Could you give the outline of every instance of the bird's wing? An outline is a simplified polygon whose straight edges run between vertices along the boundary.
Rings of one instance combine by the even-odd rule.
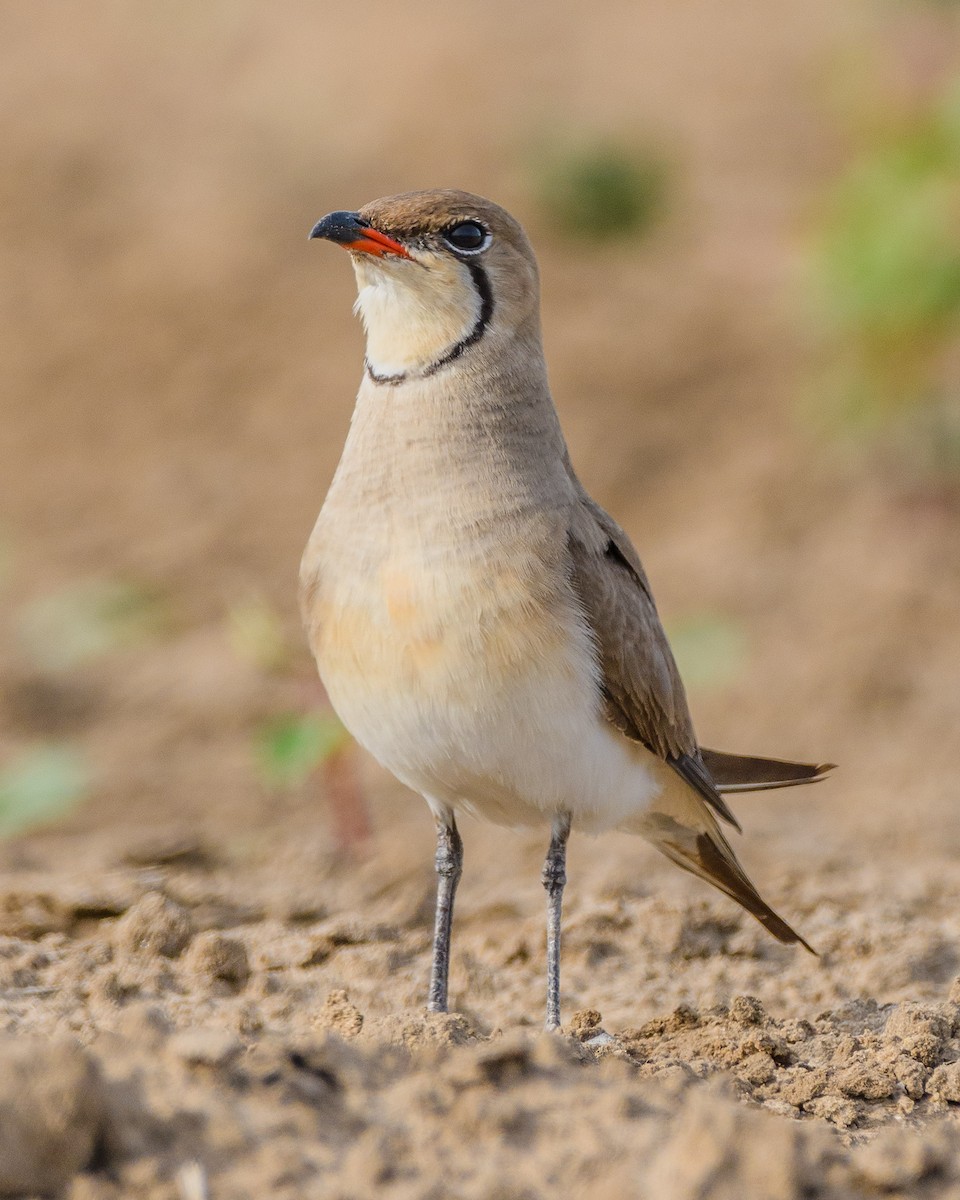
[[[706,880],[737,901],[781,941],[811,946],[766,903],[744,872],[712,813],[720,815],[740,829],[711,777],[696,740],[683,686],[638,556],[623,530],[583,492],[571,519],[568,538],[572,582],[597,649],[600,669],[600,685],[607,719],[628,738],[640,743],[664,761],[688,787],[665,785],[653,805],[625,827],[643,835],[680,866]],[[724,766],[724,755],[714,758]]]
[[[573,511],[568,536],[572,582],[597,648],[601,674],[600,681],[607,719],[628,738],[641,743],[680,775],[719,815],[739,829],[738,823],[717,789],[701,757],[680,676],[664,632],[640,560],[627,535],[607,513],[580,489],[581,495]]]

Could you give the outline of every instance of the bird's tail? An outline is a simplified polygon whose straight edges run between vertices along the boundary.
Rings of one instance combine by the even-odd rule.
[[[718,791],[725,793],[747,792],[775,789],[817,782],[823,779],[836,765],[831,763],[810,764],[766,758],[738,755],[702,748],[701,753],[702,760]]]
[[[805,939],[798,933],[765,902],[743,869],[712,813],[698,794],[678,776],[665,769],[662,776],[664,787],[650,808],[621,827],[644,837],[677,865],[712,884],[738,903],[759,921],[775,937],[783,943],[799,943],[812,953],[816,953]]]
[[[784,943],[799,943],[811,953],[816,954],[811,945],[765,902],[739,863],[731,847],[719,828],[700,832],[678,826],[662,830],[659,837],[652,839],[657,848],[678,865],[712,884],[736,901],[760,922],[775,938]]]

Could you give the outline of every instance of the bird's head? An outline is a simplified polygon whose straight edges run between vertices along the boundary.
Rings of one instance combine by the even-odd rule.
[[[538,274],[534,253],[520,225],[502,208],[483,198],[453,189],[406,193],[374,201],[356,212],[333,211],[314,226],[309,236],[334,242],[349,250],[358,282],[357,308],[367,333],[367,368],[374,381],[396,383],[437,374],[446,367],[498,342],[504,350],[506,341],[520,333],[538,336]]]

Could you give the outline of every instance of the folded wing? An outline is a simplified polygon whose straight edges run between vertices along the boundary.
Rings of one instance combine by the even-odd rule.
[[[697,743],[683,686],[640,561],[624,531],[584,493],[572,517],[568,537],[572,584],[597,647],[600,692],[606,718],[627,738],[641,744],[666,765],[665,784],[653,807],[630,825],[680,866],[713,884],[748,910],[779,940],[810,945],[766,904],[744,872],[715,819],[714,813],[740,829],[718,786],[710,764],[717,768],[722,788],[748,790],[809,781],[824,769],[701,751]]]

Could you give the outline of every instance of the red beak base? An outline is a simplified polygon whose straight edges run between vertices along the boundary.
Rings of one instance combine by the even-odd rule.
[[[360,231],[362,236],[354,241],[341,243],[349,250],[373,255],[377,257],[391,255],[408,259],[412,257],[402,244],[372,228],[366,227]]]

